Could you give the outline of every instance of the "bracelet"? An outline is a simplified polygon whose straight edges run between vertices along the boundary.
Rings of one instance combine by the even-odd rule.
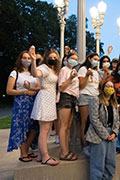
[[[24,93],[25,96],[27,94],[27,90],[25,90]]]

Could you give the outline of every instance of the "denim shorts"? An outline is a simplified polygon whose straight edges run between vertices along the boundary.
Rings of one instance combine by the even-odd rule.
[[[61,92],[60,95],[60,100],[57,107],[58,107],[58,110],[64,108],[68,108],[75,109],[75,107],[77,103],[77,98],[75,96],[71,95],[70,95],[67,93],[65,93]]]
[[[78,99],[78,106],[80,106],[89,105],[93,97],[94,96],[92,96],[85,94],[81,94]]]

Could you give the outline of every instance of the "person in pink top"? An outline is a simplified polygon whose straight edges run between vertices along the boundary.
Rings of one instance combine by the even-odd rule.
[[[60,155],[60,160],[66,160],[70,161],[77,160],[77,155],[73,153],[69,152],[69,142],[70,130],[73,118],[75,106],[77,101],[77,98],[79,94],[79,81],[77,76],[77,72],[73,67],[77,65],[78,63],[78,56],[76,52],[72,53],[69,53],[68,57],[67,55],[68,62],[67,60],[67,65],[63,67],[60,71],[58,78],[58,86],[60,93],[60,98],[58,106],[58,112],[60,124],[59,131],[59,136],[61,152]]]

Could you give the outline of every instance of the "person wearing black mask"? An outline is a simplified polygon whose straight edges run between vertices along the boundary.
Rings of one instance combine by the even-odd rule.
[[[41,161],[43,165],[44,164],[54,166],[59,164],[59,161],[55,160],[56,159],[51,158],[48,152],[47,145],[47,139],[48,133],[51,127],[52,123],[56,118],[57,120],[56,107],[56,86],[58,77],[57,76],[59,72],[61,65],[61,63],[58,51],[54,49],[50,49],[46,51],[43,57],[43,61],[41,65],[36,68],[36,59],[35,48],[33,52],[32,47],[31,47],[29,52],[32,60],[32,70],[33,76],[38,77],[40,81],[40,85],[41,89],[38,93],[36,97],[35,101],[31,115],[31,118],[35,120],[38,120],[40,127],[40,132],[38,142],[39,147],[37,148],[39,149],[38,154],[38,161]]]

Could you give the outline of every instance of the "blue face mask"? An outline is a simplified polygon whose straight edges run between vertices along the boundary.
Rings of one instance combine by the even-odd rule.
[[[78,65],[78,61],[77,61],[73,59],[68,59],[68,64],[73,67],[77,65]]]
[[[97,60],[92,60],[91,65],[92,63],[92,68],[98,67],[99,63]]]
[[[120,69],[117,73],[120,75]]]
[[[109,62],[105,62],[104,61],[103,66],[106,66],[108,69],[110,67],[110,63]]]

